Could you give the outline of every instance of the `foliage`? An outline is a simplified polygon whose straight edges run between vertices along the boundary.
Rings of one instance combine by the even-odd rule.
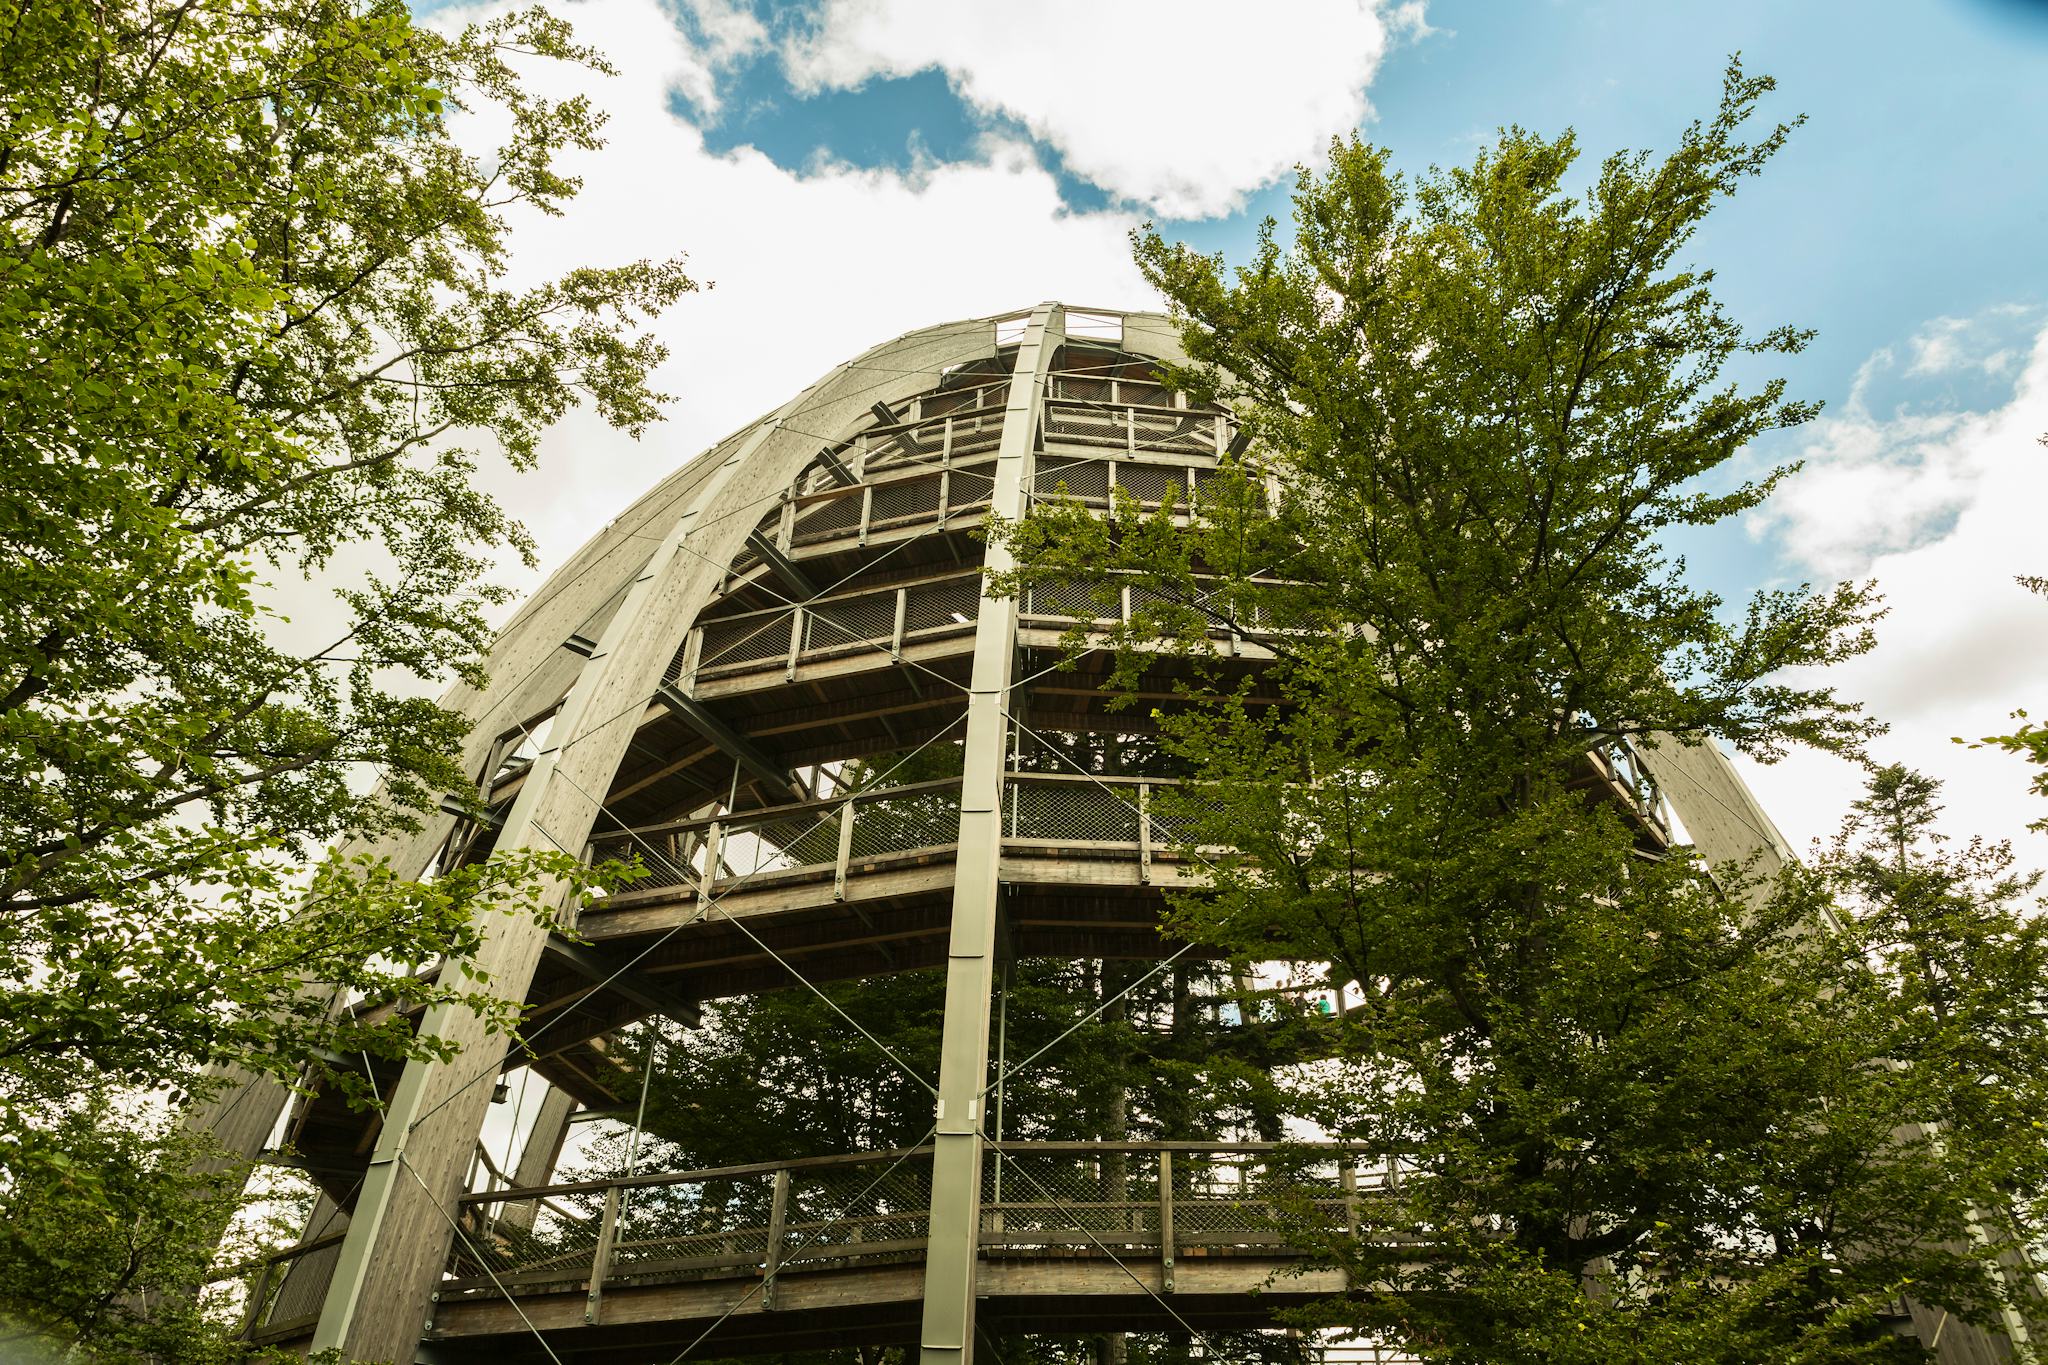
[[[2004,735],[1986,736],[1968,746],[1972,748],[1991,747],[2019,756],[2036,769],[2030,785],[2035,795],[2048,796],[2048,729],[2030,719],[2026,710],[2014,711],[2012,718],[2021,723],[2015,730]],[[2028,576],[2018,579],[2020,586],[2039,594],[2048,595],[2048,579]],[[2029,828],[2048,833],[2048,816],[2029,823]],[[2048,437],[2044,437],[2041,444],[2048,445]]]
[[[1137,259],[1182,323],[1181,387],[1232,406],[1257,442],[1212,481],[1187,522],[1122,501],[1107,520],[1069,503],[1004,529],[1021,567],[1002,584],[1116,581],[1158,601],[1120,630],[1114,686],[1130,687],[1148,652],[1178,651],[1203,683],[1155,713],[1162,743],[1196,778],[1177,807],[1196,844],[1234,846],[1211,891],[1177,898],[1176,929],[1246,956],[1326,962],[1357,991],[1339,1065],[1307,1075],[1297,1098],[1331,1131],[1414,1160],[1417,1174],[1377,1207],[1376,1236],[1320,1238],[1316,1249],[1374,1290],[1326,1304],[1303,1322],[1382,1331],[1441,1361],[1864,1360],[1911,1354],[1879,1313],[1903,1289],[1983,1322],[2010,1292],[1972,1228],[2020,1180],[2039,1180],[2039,1130],[1993,1127],[2034,1097],[2035,1075],[1962,1067],[1888,957],[1867,961],[1858,932],[1828,933],[1829,877],[1706,866],[1665,842],[1639,793],[1608,782],[1606,756],[1721,741],[1768,760],[1797,743],[1854,754],[1877,726],[1825,685],[1788,681],[1868,648],[1879,601],[1869,584],[1763,593],[1738,611],[1687,584],[1661,538],[1754,509],[1786,471],[1731,483],[1730,464],[1755,437],[1807,420],[1813,408],[1733,377],[1806,342],[1789,326],[1749,335],[1714,300],[1712,273],[1681,260],[1712,207],[1761,170],[1791,131],[1744,132],[1771,83],[1730,67],[1720,110],[1663,159],[1616,154],[1571,195],[1577,143],[1510,129],[1470,164],[1404,182],[1373,147],[1339,142],[1327,172],[1302,174],[1289,244],[1269,226],[1242,270],[1141,233]],[[1283,706],[1254,706],[1214,661],[1220,625],[1268,644]],[[2033,1067],[2039,1019],[1985,997],[1970,1025],[2028,1035],[2002,1055]]]
[[[7,1360],[86,1359],[111,1365],[167,1360],[197,1364],[271,1359],[275,1353],[249,1351],[227,1340],[207,1304],[191,1290],[204,1281],[237,1192],[216,1177],[196,1172],[219,1165],[204,1140],[141,1119],[101,1092],[72,1107],[52,1129],[10,1135],[4,1162],[11,1176],[0,1197],[0,1353]]]
[[[288,1074],[315,1049],[432,1050],[397,1027],[320,1026],[327,1002],[300,999],[301,978],[373,996],[437,994],[414,971],[469,944],[474,907],[544,874],[588,885],[566,860],[530,859],[429,888],[410,884],[373,859],[330,859],[306,882],[287,873],[332,840],[408,829],[442,792],[474,785],[458,767],[459,718],[417,694],[450,676],[478,684],[495,557],[527,537],[476,484],[483,452],[526,468],[541,430],[580,400],[634,431],[657,415],[646,375],[663,351],[636,323],[693,287],[675,262],[578,269],[548,283],[508,286],[508,215],[560,211],[577,187],[556,165],[561,153],[597,145],[601,118],[583,99],[538,99],[519,84],[515,60],[603,64],[543,11],[507,14],[450,37],[416,25],[399,0],[191,0],[105,4],[13,6],[0,44],[0,616],[0,1044],[7,1106],[47,1102],[75,1066],[139,1084],[185,1084],[196,1067],[236,1059]],[[463,151],[447,122],[462,109],[501,114],[508,135],[491,156]],[[345,569],[352,586],[327,595],[314,576]],[[278,614],[287,598],[307,604],[299,623]]]
[[[235,1064],[292,1081],[336,1056],[437,1056],[403,1007],[464,1000],[509,1023],[468,971],[438,973],[476,945],[483,910],[535,915],[608,883],[562,854],[519,854],[416,883],[375,854],[377,838],[414,831],[443,792],[474,790],[459,762],[461,720],[420,695],[452,678],[480,686],[494,563],[531,550],[523,530],[478,486],[490,461],[530,467],[541,431],[579,402],[635,432],[658,414],[648,375],[664,354],[642,323],[693,286],[676,261],[574,269],[556,279],[510,284],[510,220],[562,210],[577,190],[560,157],[598,145],[602,117],[584,100],[535,97],[516,68],[544,60],[604,67],[546,12],[507,13],[452,35],[417,25],[401,0],[61,0],[10,6],[0,29],[0,881],[0,1195],[7,1202],[6,1303],[109,1357],[216,1358],[186,1295],[160,1295],[146,1322],[134,1306],[161,1286],[189,1285],[226,1207],[183,1152],[145,1135],[143,1089],[198,1090],[204,1069]],[[451,117],[505,129],[501,146],[477,156],[451,135]]]

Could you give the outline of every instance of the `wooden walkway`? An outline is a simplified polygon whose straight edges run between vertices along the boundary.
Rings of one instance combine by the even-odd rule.
[[[922,1300],[931,1150],[922,1148],[469,1195],[425,1339],[444,1360],[546,1361],[540,1339],[576,1362],[667,1362],[689,1347],[698,1356],[801,1350],[828,1345],[914,1343]],[[1345,1289],[1342,1272],[1313,1266],[1296,1245],[1319,1232],[1369,1233],[1378,1195],[1400,1176],[1398,1164],[1325,1144],[991,1143],[984,1186],[977,1296],[989,1331],[1074,1334],[1111,1330],[1234,1330],[1272,1325],[1274,1312]],[[290,1344],[307,1334],[338,1248],[331,1239],[281,1251],[252,1269],[249,1335],[258,1342]]]

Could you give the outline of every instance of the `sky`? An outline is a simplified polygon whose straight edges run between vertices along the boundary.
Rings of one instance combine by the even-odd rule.
[[[1765,114],[1807,120],[1763,178],[1720,209],[1690,247],[1736,318],[1758,330],[1787,321],[1819,332],[1808,352],[1780,364],[1796,395],[1825,404],[1821,418],[1747,452],[1746,470],[1803,459],[1802,472],[1744,522],[1674,544],[1697,581],[1737,603],[1758,589],[1875,576],[1891,605],[1874,652],[1834,671],[1834,681],[1892,726],[1873,752],[1944,780],[1952,832],[2013,839],[2024,863],[2048,867],[2048,836],[2024,828],[2047,811],[2017,760],[1951,742],[2002,730],[2016,707],[2048,713],[2048,602],[2015,584],[2018,574],[2048,574],[2048,312],[2048,0],[1718,0],[1710,5],[1608,0],[1274,0],[1056,0],[1001,6],[931,0],[822,0],[750,7],[746,0],[558,0],[554,7],[619,68],[613,77],[535,69],[542,90],[585,89],[610,116],[607,148],[572,162],[585,190],[565,217],[514,223],[514,274],[537,280],[572,266],[683,254],[708,291],[684,299],[656,327],[673,352],[656,381],[674,396],[665,421],[636,442],[576,415],[547,436],[538,470],[499,487],[539,540],[545,574],[656,479],[861,349],[915,327],[1060,299],[1079,306],[1157,307],[1130,261],[1127,235],[1138,223],[1242,260],[1264,216],[1285,219],[1296,166],[1317,163],[1333,137],[1359,130],[1408,171],[1468,161],[1502,124],[1577,133],[1588,167],[1617,148],[1668,150],[1690,120],[1711,115],[1730,54],[1780,82]],[[1849,763],[1809,753],[1744,772],[1796,848],[1830,832],[1861,783]],[[481,150],[494,129],[482,112],[460,129]],[[432,20],[453,25],[481,11],[442,4]]]

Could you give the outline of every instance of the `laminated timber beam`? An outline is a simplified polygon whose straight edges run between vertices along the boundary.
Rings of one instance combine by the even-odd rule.
[[[705,707],[670,684],[664,683],[657,689],[656,698],[687,722],[745,770],[772,787],[789,791],[801,800],[808,794],[783,765],[721,721]]]
[[[573,942],[558,934],[552,934],[544,948],[548,956],[588,980],[646,1009],[694,1029],[701,1024],[701,1013],[695,1003],[675,994],[637,968],[614,964],[608,956],[585,945]]]
[[[757,530],[750,533],[747,543],[761,559],[773,576],[798,595],[798,601],[807,601],[817,596],[820,590],[811,579],[768,538]]]

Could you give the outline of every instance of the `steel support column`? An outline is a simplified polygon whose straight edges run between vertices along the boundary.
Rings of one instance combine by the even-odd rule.
[[[1001,840],[1000,813],[1006,761],[1005,702],[1014,667],[1017,610],[1015,599],[992,597],[984,583],[978,611],[964,744],[965,755],[955,888],[951,915],[921,1340],[922,1365],[952,1365],[972,1361],[982,1175],[982,1093],[988,1082],[989,1026],[995,970]],[[1051,361],[1062,335],[1061,309],[1049,303],[1033,311],[1011,376],[990,504],[994,514],[1014,522],[1025,510],[1040,402]],[[1008,550],[991,538],[986,551],[986,567],[999,570],[1013,566]]]

